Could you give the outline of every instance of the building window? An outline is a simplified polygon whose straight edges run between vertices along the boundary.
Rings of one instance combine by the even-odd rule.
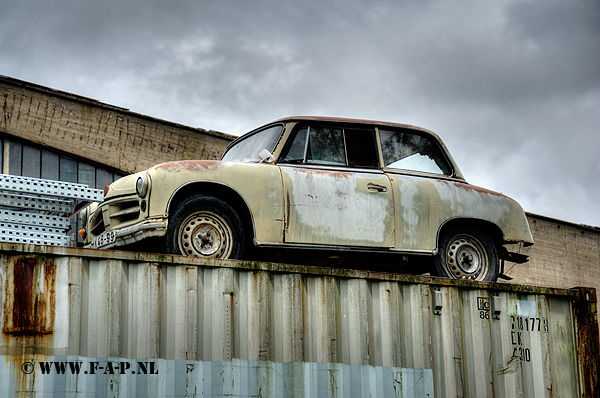
[[[59,180],[59,155],[48,151],[43,150],[41,154],[41,178],[45,179],[54,180]]]
[[[5,139],[0,141],[0,163],[3,173],[14,175],[84,184],[92,188],[101,189],[124,175],[97,166],[52,152],[48,151],[37,146]],[[6,150],[8,156],[4,156]]]
[[[22,145],[22,162],[22,175],[25,176],[37,178],[41,178],[41,150],[35,147],[27,145]]]
[[[75,183],[79,182],[78,181],[78,162],[68,158],[60,157],[60,167],[59,171],[60,181]]]

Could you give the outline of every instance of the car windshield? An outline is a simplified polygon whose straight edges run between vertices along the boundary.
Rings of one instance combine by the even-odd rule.
[[[260,162],[259,154],[261,150],[266,149],[271,152],[272,152],[282,132],[282,125],[276,125],[250,135],[246,138],[244,138],[227,150],[227,151],[222,158],[222,161],[242,162]]]

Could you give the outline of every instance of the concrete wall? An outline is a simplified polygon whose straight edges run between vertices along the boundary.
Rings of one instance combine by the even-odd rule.
[[[528,219],[535,242],[533,246],[526,248],[518,247],[514,249],[530,256],[529,262],[519,265],[507,264],[506,273],[515,279],[511,283],[564,288],[572,288],[578,286],[592,287],[600,291],[600,228],[573,224],[533,214],[528,214]]]
[[[8,134],[68,154],[72,154],[121,171],[126,174],[140,171],[161,162],[185,159],[219,159],[233,137],[227,134],[188,127],[133,113],[126,109],[113,106],[90,99],[36,85],[0,75],[0,133]]]

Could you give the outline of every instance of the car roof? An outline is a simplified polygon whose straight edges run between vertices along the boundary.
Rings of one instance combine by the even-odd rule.
[[[238,137],[229,144],[227,150],[249,134],[259,131],[271,125],[279,123],[295,123],[305,121],[329,122],[340,123],[373,125],[379,127],[385,126],[395,128],[412,129],[433,136],[444,148],[448,153],[448,149],[440,136],[430,130],[418,126],[406,124],[391,122],[362,119],[322,116],[291,116],[279,119],[278,119],[253,129],[246,133]]]
[[[321,116],[290,116],[273,121],[250,131],[253,132],[260,130],[267,126],[277,123],[302,122],[303,121],[331,122],[338,123],[359,124],[372,125],[379,127],[387,127],[409,129],[415,130],[432,136],[444,147],[445,151],[449,153],[448,149],[440,136],[430,130],[414,125],[391,122],[362,119]],[[237,138],[236,141],[243,137],[243,136]]]
[[[359,124],[371,124],[380,126],[384,126],[404,128],[419,130],[431,134],[436,134],[431,131],[421,127],[413,125],[399,123],[353,118],[332,117],[324,116],[291,116],[276,120],[267,124],[271,124],[281,122],[315,121],[326,122],[354,123]]]

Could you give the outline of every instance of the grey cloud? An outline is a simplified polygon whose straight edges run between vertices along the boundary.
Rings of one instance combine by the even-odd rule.
[[[558,0],[452,1],[251,1],[114,1],[27,1],[3,3],[0,24],[0,73],[93,98],[156,117],[188,125],[240,134],[262,123],[291,114],[318,114],[379,119],[418,124],[442,135],[469,180],[514,196],[530,211],[578,222],[600,225],[600,212],[594,198],[599,197],[598,162],[600,115],[600,45],[599,2],[587,0],[568,2]]]

